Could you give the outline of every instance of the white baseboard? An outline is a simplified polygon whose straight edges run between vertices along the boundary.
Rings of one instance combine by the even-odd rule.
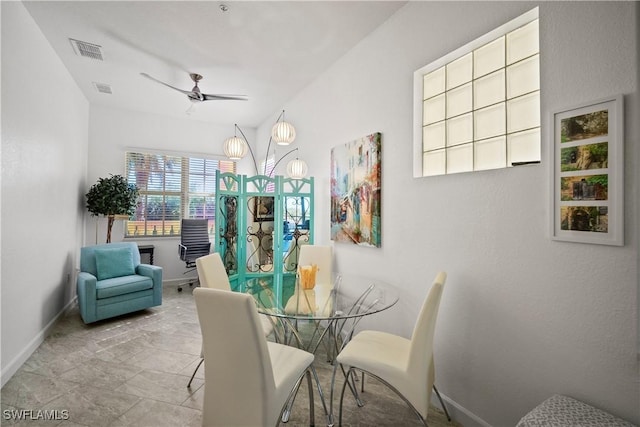
[[[452,420],[466,427],[492,427],[491,425],[473,413],[457,403],[441,392],[440,394],[445,404],[448,412]],[[442,409],[439,401],[435,393],[432,393],[431,400],[432,405],[438,408]]]
[[[64,314],[76,303],[77,297],[75,297],[66,304],[63,308],[27,345],[1,372],[1,388],[5,385],[18,370],[29,358],[33,353],[42,343],[47,336],[58,319]]]
[[[162,283],[163,283],[163,286],[176,286],[180,284],[183,284],[196,281],[198,280],[198,276],[185,276],[184,278],[174,279],[164,279]]]

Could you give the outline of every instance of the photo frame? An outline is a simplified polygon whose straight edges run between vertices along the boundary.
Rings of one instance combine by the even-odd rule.
[[[254,221],[257,222],[274,221],[274,212],[275,202],[273,196],[254,196],[253,199],[253,205]]]
[[[553,166],[551,216],[551,235],[553,240],[621,246],[624,244],[624,182],[623,95],[618,95],[613,97],[553,113],[551,118],[553,132],[552,139],[551,162]]]

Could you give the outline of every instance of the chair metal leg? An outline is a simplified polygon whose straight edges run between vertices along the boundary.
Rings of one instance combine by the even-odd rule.
[[[444,411],[447,418],[448,422],[451,422],[452,421],[445,404],[439,392],[434,383],[433,387],[433,391],[434,390]]]
[[[394,387],[390,384],[379,377],[367,371],[368,374],[376,379],[385,385],[391,390],[395,392],[397,396],[398,396],[412,409],[414,413],[425,427],[428,427],[426,421],[414,406]],[[340,398],[339,413],[339,426],[343,425],[342,424],[342,420],[343,404],[344,396],[348,380],[346,380],[343,386]],[[350,367],[347,373],[346,377],[349,378],[353,373],[356,369],[361,370],[361,369]]]
[[[280,417],[279,422],[286,423],[289,421],[290,413],[298,391],[302,381],[306,373],[306,370],[298,379],[290,393],[284,406]]]
[[[434,383],[433,388],[433,389],[447,418],[448,422],[451,422],[452,420],[445,404],[437,388]],[[366,372],[362,371],[361,384],[361,390],[362,394],[364,392],[365,378],[365,373]]]
[[[285,423],[289,421],[292,406],[305,374],[307,376],[310,402],[310,425],[313,426],[315,421],[314,406],[313,394],[312,374],[315,376],[319,392],[322,394],[319,382],[317,382],[317,374],[314,367],[310,366],[298,379],[288,397],[282,410],[276,426],[280,424],[280,422]],[[326,405],[323,398],[323,403],[326,412]]]
[[[334,415],[333,407],[336,373],[339,364],[343,373],[345,380],[344,386],[348,385],[353,394],[357,404],[360,407],[364,406],[357,392],[357,388],[349,381],[348,375],[344,369],[344,366],[340,364],[334,359],[333,364],[334,364],[330,388],[330,395],[329,418],[328,427],[334,427]]]
[[[190,278],[190,280],[189,281],[180,283],[177,287],[177,292],[182,292],[183,288],[183,286],[187,285],[192,288],[194,284],[199,283],[199,277],[195,276],[197,277]],[[195,270],[196,270],[195,264],[194,260],[194,264],[190,265],[188,262],[186,266],[187,270],[183,274],[183,275],[188,274]]]
[[[307,371],[307,379],[309,394],[309,417],[310,415],[309,424],[311,427],[315,426],[314,402],[312,377],[311,373],[309,368]],[[317,382],[317,376],[314,369],[314,373],[316,377]],[[324,398],[323,403],[324,405]],[[325,408],[326,411],[326,405]]]
[[[312,364],[308,369],[315,379],[317,388],[324,410],[325,414],[327,417],[327,425],[331,425],[332,420],[331,415],[327,406],[317,373],[315,368]],[[302,382],[298,382],[292,394],[283,411],[281,419],[282,423],[287,423],[289,419],[291,411],[297,395],[298,390]],[[312,387],[311,382],[308,386]]]
[[[331,417],[329,425],[332,426],[333,424],[333,404],[334,396],[335,382],[336,372],[339,365],[344,377],[345,381],[344,386],[348,385],[355,399],[358,406],[361,407],[364,405],[360,399],[356,386],[348,379],[352,376],[350,371],[348,375],[345,370],[343,365],[334,360],[334,367],[332,375],[330,397],[330,410],[329,410]]]
[[[315,379],[318,391],[324,410],[325,414],[327,417],[327,424],[330,425],[332,421],[331,417],[328,410],[324,396],[317,373],[317,372],[313,364],[310,368],[312,372]]]
[[[202,358],[195,369],[191,377],[187,386],[187,388],[190,388],[190,386],[195,376],[195,375],[199,368],[202,364],[204,362],[204,358]]]
[[[334,426],[333,417],[333,406],[334,394],[335,378],[337,369],[338,361],[337,363],[334,358],[334,360],[333,365],[333,370],[330,388],[330,401],[329,420],[328,425],[329,427],[333,427]]]

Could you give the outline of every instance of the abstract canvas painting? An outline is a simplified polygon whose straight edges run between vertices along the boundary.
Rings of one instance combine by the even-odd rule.
[[[333,148],[331,154],[331,240],[373,247],[381,247],[381,133],[378,132]]]

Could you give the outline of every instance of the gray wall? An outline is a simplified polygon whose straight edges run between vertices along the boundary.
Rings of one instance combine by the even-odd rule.
[[[285,106],[288,119],[297,126],[300,156],[309,163],[309,174],[316,177],[316,242],[329,243],[330,148],[377,131],[383,132],[382,209],[382,249],[374,249],[335,244],[338,270],[361,272],[387,279],[401,288],[401,303],[391,311],[369,321],[369,325],[409,336],[419,305],[438,269],[449,272],[439,316],[435,342],[436,380],[439,390],[461,407],[457,417],[469,424],[512,426],[527,412],[553,393],[564,393],[610,411],[636,423],[640,423],[637,316],[638,266],[638,140],[639,136],[637,2],[546,2],[540,4],[542,159],[541,165],[419,179],[412,178],[412,72],[529,10],[538,4],[521,2],[410,2]],[[550,113],[620,93],[625,95],[626,245],[619,247],[550,241]],[[263,124],[257,134],[265,135],[271,123]]]
[[[1,277],[2,311],[2,385],[6,382],[42,341],[47,329],[75,295],[74,271],[78,249],[82,241],[83,195],[85,191],[85,182],[88,136],[88,103],[53,50],[20,2],[2,2],[2,100],[2,176],[1,241],[2,263]]]

